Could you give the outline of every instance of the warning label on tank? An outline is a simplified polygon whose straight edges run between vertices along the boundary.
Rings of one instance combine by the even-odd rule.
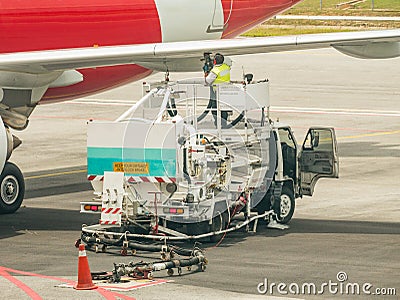
[[[113,164],[113,168],[114,172],[123,172],[129,174],[148,174],[149,172],[149,164],[144,162],[114,162]]]

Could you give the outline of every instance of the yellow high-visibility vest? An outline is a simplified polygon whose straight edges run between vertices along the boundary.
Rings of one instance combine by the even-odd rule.
[[[213,83],[213,84],[228,83],[230,82],[230,68],[227,64],[223,64],[219,66],[214,66],[211,72],[215,73],[217,76],[217,77]]]

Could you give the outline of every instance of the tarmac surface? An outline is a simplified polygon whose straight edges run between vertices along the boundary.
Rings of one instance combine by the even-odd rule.
[[[80,237],[81,224],[97,223],[97,216],[79,214],[79,202],[92,199],[90,185],[86,180],[86,120],[115,119],[140,97],[141,83],[136,83],[105,93],[83,99],[38,107],[34,112],[28,130],[16,133],[24,142],[13,154],[11,161],[17,163],[25,174],[27,190],[23,206],[16,214],[0,216],[0,299],[205,299],[267,299],[271,296],[310,299],[398,299],[400,292],[400,114],[400,59],[378,61],[352,59],[329,49],[322,50],[235,57],[231,78],[241,79],[242,67],[248,73],[254,73],[256,79],[270,78],[271,117],[292,125],[300,145],[309,125],[335,126],[338,141],[340,161],[340,179],[322,179],[318,183],[313,198],[298,199],[296,211],[288,229],[284,231],[267,229],[264,224],[259,224],[257,233],[236,232],[228,235],[217,248],[212,244],[204,245],[209,263],[205,272],[184,271],[182,276],[167,277],[166,272],[155,272],[156,279],[173,280],[166,283],[144,287],[130,292],[84,291],[55,287],[59,283],[77,280],[78,251],[74,246],[75,240]],[[98,254],[87,251],[91,271],[112,270],[114,262],[145,261],[158,260],[158,255],[143,253],[136,256],[121,257],[116,251]],[[356,283],[360,286],[370,282],[370,296],[360,291],[360,295],[347,295],[339,289],[336,293],[328,289],[329,281],[338,284]],[[292,294],[287,286],[313,282],[320,291],[325,286],[320,296],[307,293]],[[171,80],[202,75],[198,74],[171,74]],[[286,294],[278,292],[277,285],[286,283]],[[161,80],[164,74],[157,74],[145,80]],[[396,288],[397,296],[375,294],[390,293]]]

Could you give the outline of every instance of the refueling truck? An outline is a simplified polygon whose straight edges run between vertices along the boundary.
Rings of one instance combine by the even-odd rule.
[[[244,227],[255,232],[259,218],[284,224],[289,222],[295,210],[295,199],[305,196],[312,196],[317,179],[324,177],[338,178],[339,166],[334,128],[318,127],[310,128],[301,147],[297,143],[290,126],[270,120],[269,80],[254,81],[250,80],[212,86],[204,86],[204,79],[189,79],[180,81],[143,85],[143,98],[113,122],[88,122],[88,177],[94,189],[94,200],[81,202],[81,213],[101,213],[100,224],[82,227],[82,237],[118,235],[125,238],[150,238],[161,237],[167,240],[202,239],[206,238],[217,239],[224,233]]]

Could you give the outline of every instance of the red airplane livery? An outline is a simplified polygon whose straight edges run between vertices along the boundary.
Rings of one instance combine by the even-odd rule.
[[[85,96],[141,79],[157,71],[200,71],[202,66],[201,59],[205,53],[221,52],[225,55],[235,55],[333,47],[345,54],[360,58],[392,58],[400,56],[400,30],[370,31],[244,39],[233,39],[238,35],[291,7],[302,0],[102,0],[83,1],[79,0],[18,0],[10,1],[0,0],[0,33],[3,41],[0,45],[0,171],[0,213],[12,213],[20,207],[24,196],[24,179],[18,167],[8,161],[13,150],[20,144],[20,140],[10,133],[10,129],[21,130],[28,126],[29,117],[38,103],[68,100]]]
[[[179,0],[142,0],[136,1],[118,0],[114,1],[106,0],[85,1],[73,0],[64,1],[42,0],[37,1],[27,0],[21,1],[2,1],[0,15],[1,20],[0,31],[7,42],[0,45],[0,53],[46,50],[127,45],[226,38],[234,37],[265,20],[292,6],[301,0],[203,0],[199,1]],[[80,97],[146,77],[153,71],[138,65],[130,64],[123,66],[78,70],[84,77],[83,82],[66,87],[49,88],[41,100],[64,100]]]

